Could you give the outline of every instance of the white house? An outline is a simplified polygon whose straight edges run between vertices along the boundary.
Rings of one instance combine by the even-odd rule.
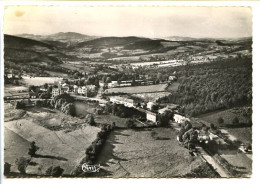
[[[153,105],[154,107],[154,102],[148,102],[147,105],[147,109],[152,110]]]
[[[130,99],[118,96],[112,96],[111,98],[110,96],[110,101],[117,104],[122,104],[127,107],[134,107],[134,103],[135,103],[133,99]]]
[[[167,111],[173,111],[167,107],[163,108],[158,110],[158,114],[163,114]]]
[[[149,121],[156,123],[157,122],[158,118],[157,114],[149,111],[146,111],[146,119]]]
[[[190,121],[190,119],[185,117],[178,114],[174,114],[173,118],[175,122],[179,123],[180,124],[185,122],[186,121]]]
[[[175,76],[169,76],[169,81],[173,81],[177,80],[177,77]]]

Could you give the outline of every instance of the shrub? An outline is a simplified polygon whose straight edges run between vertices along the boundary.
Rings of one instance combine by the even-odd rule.
[[[94,126],[96,124],[94,118],[92,114],[91,114],[88,119],[88,121],[87,121],[89,125]]]
[[[235,125],[239,124],[239,120],[238,117],[236,117],[232,120],[232,124]]]
[[[33,157],[36,155],[36,151],[40,148],[39,147],[35,145],[35,141],[33,141],[30,145],[31,147],[29,149],[28,154]]]
[[[136,127],[135,122],[134,124],[134,120],[130,119],[129,118],[126,122],[126,127],[128,128],[132,128]]]
[[[111,128],[114,129],[116,128],[116,126],[115,122],[113,122]]]
[[[224,124],[224,120],[221,116],[220,118],[219,116],[218,121],[219,126],[222,126]]]
[[[21,157],[15,160],[15,164],[17,165],[17,169],[18,169],[20,173],[25,174],[26,173],[26,169],[29,164],[30,161],[31,160],[24,157]]]
[[[46,171],[46,175],[55,176],[53,177],[58,177],[62,175],[64,171],[64,169],[63,169],[59,166],[57,166],[53,168],[53,166],[49,167]]]
[[[54,168],[52,172],[52,175],[56,177],[58,177],[62,175],[64,171],[64,169],[63,169],[59,166],[58,166]]]
[[[18,101],[15,106],[16,109],[24,109],[26,107],[25,103],[24,103],[20,101]]]
[[[6,175],[10,173],[11,168],[11,164],[10,164],[7,162],[5,162],[4,167],[4,174]]]

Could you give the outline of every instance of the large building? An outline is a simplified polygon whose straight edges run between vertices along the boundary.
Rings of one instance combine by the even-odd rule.
[[[173,118],[175,122],[180,124],[185,122],[186,121],[190,121],[190,119],[185,117],[178,114],[174,114]]]
[[[112,96],[111,98],[110,96],[110,101],[117,104],[122,104],[127,107],[134,107],[135,105],[135,101],[132,99],[127,98],[119,96]]]
[[[146,111],[146,119],[149,121],[156,123],[158,121],[158,117],[157,114],[149,111]]]

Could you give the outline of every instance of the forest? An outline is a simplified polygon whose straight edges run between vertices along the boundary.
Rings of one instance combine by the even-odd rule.
[[[203,64],[182,66],[174,68],[163,69],[162,73],[172,73],[176,71],[178,79],[179,85],[177,92],[172,92],[171,96],[161,99],[161,102],[166,102],[175,103],[184,107],[180,110],[185,114],[191,116],[195,116],[204,113],[221,109],[243,106],[252,106],[252,58],[240,58],[238,59],[233,59],[221,60]]]

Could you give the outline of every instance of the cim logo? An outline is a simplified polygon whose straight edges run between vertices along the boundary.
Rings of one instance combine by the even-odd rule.
[[[99,172],[100,168],[100,164],[98,165],[89,165],[85,163],[82,165],[82,170],[85,172]]]

